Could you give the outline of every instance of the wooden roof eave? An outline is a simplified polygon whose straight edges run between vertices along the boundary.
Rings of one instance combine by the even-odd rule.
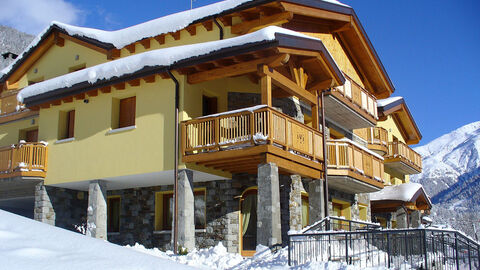
[[[382,119],[386,119],[386,116],[391,115],[393,119],[404,136],[405,141],[408,145],[417,144],[421,140],[422,136],[420,131],[415,121],[408,108],[404,99],[402,99],[389,106],[388,105],[383,108],[387,110],[379,110]],[[409,137],[409,134],[414,135]]]

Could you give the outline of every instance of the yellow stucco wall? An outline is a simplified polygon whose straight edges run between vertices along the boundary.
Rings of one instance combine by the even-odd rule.
[[[7,146],[13,144],[17,144],[20,139],[26,139],[20,136],[21,131],[31,130],[38,128],[38,115],[33,117],[26,118],[19,120],[5,123],[0,125],[0,147]]]
[[[174,140],[173,128],[174,124],[174,83],[170,80],[158,80],[154,83],[147,84],[142,81],[139,87],[128,87],[122,91],[114,90],[110,93],[106,94],[99,93],[98,97],[89,97],[89,104],[80,100],[40,110],[40,120],[39,139],[49,142],[49,165],[45,184],[52,184],[75,181],[119,176],[153,172],[173,169],[173,150],[171,146]],[[114,98],[120,99],[136,95],[136,114],[135,129],[122,132],[109,134],[112,124],[112,102]],[[59,114],[63,111],[67,111],[75,109],[75,140],[58,144]]]
[[[388,133],[388,141],[391,142],[393,141],[393,136],[394,136],[400,141],[405,143],[405,139],[404,138],[401,134],[391,115],[389,115],[385,121],[381,121],[377,122],[377,126],[386,129]],[[386,172],[385,173],[385,178],[387,182],[393,185],[403,184],[401,183],[409,182],[409,176],[407,175],[395,174],[390,174]]]
[[[323,43],[330,53],[341,70],[344,72],[356,82],[363,87],[365,87],[360,78],[358,74],[343,48],[338,41],[332,34],[316,33],[307,32],[303,34],[312,36],[321,39]]]
[[[106,55],[66,39],[63,47],[61,47],[54,45],[49,48],[21,78],[19,81],[19,87],[22,88],[27,86],[29,81],[34,81],[45,80],[69,73],[70,72],[70,68],[79,66],[85,64],[86,68],[103,63],[108,61]],[[78,60],[75,59],[78,54]]]

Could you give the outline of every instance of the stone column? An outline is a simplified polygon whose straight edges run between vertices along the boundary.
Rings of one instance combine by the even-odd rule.
[[[410,215],[410,227],[413,228],[418,228],[420,226],[421,222],[421,212],[417,210],[418,211],[413,211]]]
[[[297,175],[291,175],[291,185],[289,202],[290,222],[290,230],[296,230],[298,231],[302,229],[302,203],[301,192],[303,188],[301,176]]]
[[[102,180],[94,180],[89,183],[88,205],[87,210],[87,230],[86,235],[96,238],[107,240],[107,205],[106,186],[106,182]]]
[[[259,244],[273,248],[280,246],[282,242],[281,231],[280,193],[279,188],[279,178],[277,165],[273,163],[258,164],[258,174],[257,178],[258,188],[257,219],[257,245]]]
[[[310,225],[320,220],[325,217],[324,200],[324,193],[323,180],[319,179],[315,179],[309,182],[309,224]]]
[[[35,186],[35,195],[34,216],[34,220],[49,224],[55,226],[55,220],[56,216],[49,195],[43,181]]]
[[[195,235],[194,212],[194,199],[193,176],[193,171],[189,170],[180,170],[178,174],[178,197],[177,201],[178,205],[178,245],[182,247],[187,249],[188,252],[195,250]]]
[[[406,228],[410,227],[408,225],[407,218],[407,214],[403,208],[399,208],[396,212],[395,215],[396,213],[397,228],[399,229]]]

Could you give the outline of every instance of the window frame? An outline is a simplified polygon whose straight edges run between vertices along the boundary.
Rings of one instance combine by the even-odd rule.
[[[115,128],[123,128],[133,126],[135,126],[136,122],[136,96],[133,96],[125,98],[119,99],[118,104],[118,126]],[[126,104],[124,103],[129,103],[127,102],[131,102],[130,104]],[[125,109],[129,112],[124,111]],[[133,102],[130,101],[133,99]]]
[[[121,219],[120,221],[121,213],[121,196],[119,195],[114,195],[110,196],[107,196],[107,233],[119,233],[120,231]],[[118,230],[111,230],[111,228],[115,225],[111,225],[111,222],[113,222],[113,218],[110,216],[114,214],[113,213],[111,209],[113,206],[111,201],[117,201],[118,199],[118,222],[117,226]]]
[[[172,230],[172,224],[168,222],[169,201],[170,198],[173,198],[173,190],[168,190],[166,191],[161,191],[155,192],[155,222],[154,227],[155,231],[168,231]],[[194,188],[194,204],[195,202],[195,196],[202,195],[204,196],[204,200],[206,204],[206,190],[205,186],[200,188]],[[206,205],[204,210],[205,212],[204,218],[205,217],[204,227],[199,227],[195,226],[195,230],[202,230],[206,228],[207,224],[207,216],[206,218],[207,209]],[[194,223],[195,221],[195,215],[194,217]]]

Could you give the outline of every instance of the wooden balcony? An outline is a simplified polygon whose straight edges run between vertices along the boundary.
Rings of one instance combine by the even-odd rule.
[[[336,189],[351,193],[360,193],[377,191],[384,187],[384,166],[382,157],[346,139],[332,140],[327,141],[328,155],[328,171],[329,185]]]
[[[408,175],[413,174],[417,174],[422,172],[422,160],[421,155],[416,152],[403,142],[388,142],[388,152],[385,158],[385,165],[387,169],[394,170],[402,174]]]
[[[280,173],[292,173],[316,179],[321,178],[323,169],[321,163],[323,159],[322,144],[322,135],[320,131],[311,128],[272,108],[264,105],[193,119],[182,123],[182,139],[181,144],[184,162],[197,164],[232,173],[246,173],[257,174],[257,165],[266,162],[272,162],[277,164]]]
[[[382,156],[386,154],[388,150],[388,132],[386,129],[379,127],[373,127],[371,128],[358,129],[354,131],[356,135],[367,141],[369,149],[381,155]]]
[[[344,85],[335,88],[330,91],[326,92],[325,105],[325,111],[327,118],[340,125],[350,130],[375,126],[377,119],[377,102],[375,97],[346,75],[344,75],[347,79]]]
[[[1,148],[0,151],[0,178],[8,178],[21,176],[22,177],[37,177],[44,178],[47,170],[47,146],[43,143],[25,143],[21,142],[19,144]]]

